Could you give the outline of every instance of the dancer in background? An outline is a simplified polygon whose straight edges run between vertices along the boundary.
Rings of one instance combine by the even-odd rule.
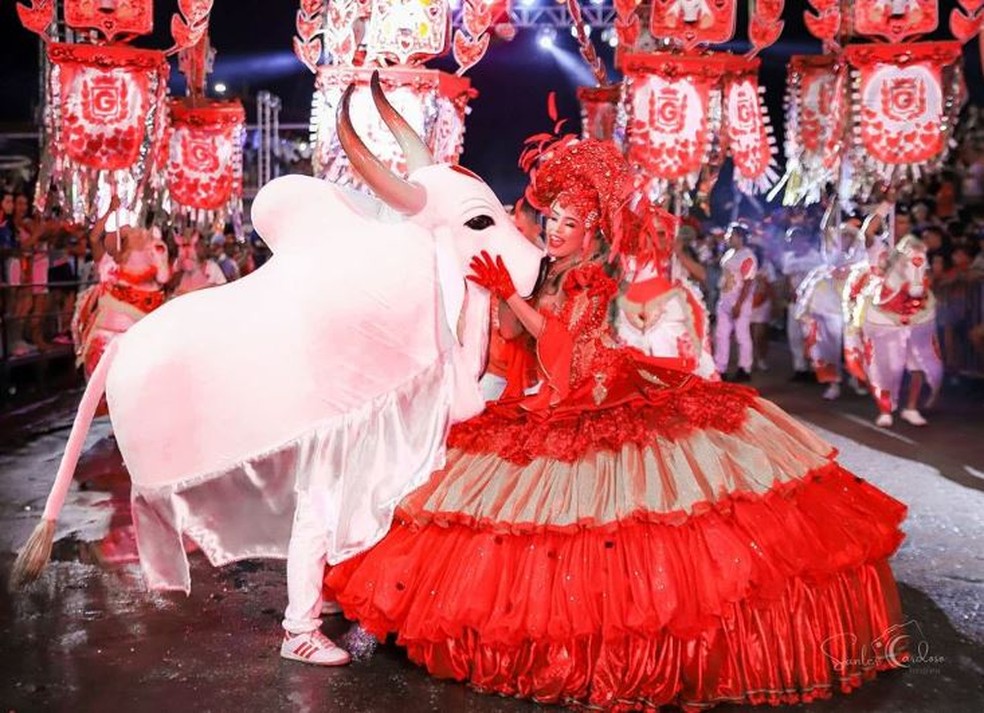
[[[811,380],[811,373],[808,366],[801,322],[796,315],[797,292],[809,273],[822,264],[822,258],[819,252],[811,243],[810,234],[806,228],[801,226],[795,226],[788,229],[785,236],[786,248],[782,255],[781,272],[784,278],[784,292],[787,301],[786,320],[787,338],[794,368],[793,381],[803,382]]]
[[[72,333],[79,365],[83,367],[87,378],[92,374],[109,341],[128,330],[131,326],[162,304],[165,299],[164,286],[170,278],[167,246],[148,229],[129,226],[118,226],[116,232],[106,235],[107,220],[121,207],[118,198],[113,195],[107,212],[96,221],[89,235],[90,247],[99,278],[99,283],[89,288],[79,297],[75,314],[72,321]]]
[[[761,246],[756,244],[750,246],[754,253],[758,264],[754,284],[752,298],[752,309],[750,317],[750,329],[753,346],[753,357],[755,368],[760,371],[764,372],[769,370],[767,361],[769,342],[769,333],[773,307],[774,285],[776,281],[776,273],[771,261],[767,259]]]
[[[727,250],[721,258],[721,276],[719,282],[719,296],[716,308],[715,341],[714,357],[717,370],[723,377],[728,373],[732,335],[738,347],[738,358],[734,381],[745,382],[750,381],[754,353],[751,331],[752,298],[758,266],[755,255],[746,244],[749,234],[748,227],[740,223],[731,223],[726,234]]]

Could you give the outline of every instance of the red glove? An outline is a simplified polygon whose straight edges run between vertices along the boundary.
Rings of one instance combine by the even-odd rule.
[[[500,256],[496,256],[494,263],[488,252],[482,251],[480,256],[474,256],[470,264],[470,268],[473,274],[467,275],[467,279],[485,288],[504,301],[508,299],[517,292],[510,275]]]

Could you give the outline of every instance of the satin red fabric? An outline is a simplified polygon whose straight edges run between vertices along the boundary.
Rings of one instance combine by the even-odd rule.
[[[614,528],[580,528],[572,532],[534,531],[511,535],[471,523],[398,524],[375,550],[333,568],[326,579],[347,615],[381,638],[394,631],[410,658],[438,676],[468,681],[478,689],[554,703],[580,702],[613,708],[736,701],[781,703],[825,697],[834,689],[851,690],[878,670],[902,663],[901,648],[889,659],[877,644],[901,621],[895,584],[885,561],[903,539],[898,529],[906,507],[833,464],[823,470],[758,498],[731,498],[680,524],[630,521]]]

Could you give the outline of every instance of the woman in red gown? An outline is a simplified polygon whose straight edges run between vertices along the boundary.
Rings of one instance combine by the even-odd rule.
[[[904,664],[898,597],[887,559],[900,544],[905,507],[837,464],[834,449],[750,388],[704,380],[615,342],[608,309],[618,292],[609,255],[641,249],[644,222],[623,200],[631,181],[623,160],[610,143],[564,140],[543,155],[527,196],[538,206],[549,207],[547,231],[551,270],[531,305],[519,298],[503,265],[486,254],[476,259],[471,279],[497,294],[513,313],[513,325],[532,334],[542,386],[536,396],[505,398],[451,431],[447,465],[402,503],[391,533],[374,549],[329,571],[327,582],[347,615],[380,639],[394,632],[411,659],[438,676],[467,681],[479,690],[549,702],[635,711],[672,703],[700,709],[720,702],[785,703],[827,697],[833,689],[850,690],[882,669]]]

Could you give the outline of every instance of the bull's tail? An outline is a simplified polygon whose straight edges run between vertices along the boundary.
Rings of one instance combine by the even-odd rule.
[[[15,587],[28,583],[38,578],[50,559],[54,538],[56,520],[64,503],[70,485],[86,438],[96,411],[104,394],[107,374],[116,354],[117,345],[114,339],[109,343],[87,385],[79,406],[53,486],[48,496],[42,518],[16,559],[11,574],[11,585]]]

